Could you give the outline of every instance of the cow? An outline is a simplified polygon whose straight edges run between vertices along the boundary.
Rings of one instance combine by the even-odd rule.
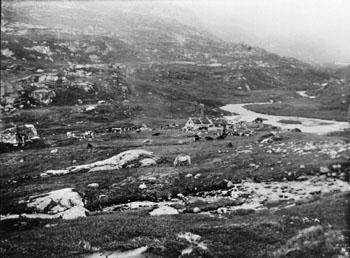
[[[174,166],[180,166],[191,165],[191,157],[189,155],[181,154],[179,155],[175,158],[173,165],[174,163]]]

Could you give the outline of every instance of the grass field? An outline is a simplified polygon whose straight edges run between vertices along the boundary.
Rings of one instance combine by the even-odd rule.
[[[302,175],[315,175],[319,173],[319,167],[341,163],[346,171],[350,165],[347,161],[350,154],[350,149],[334,160],[326,153],[319,153],[320,149],[307,151],[302,156],[292,151],[292,146],[303,146],[311,142],[316,145],[326,142],[344,143],[342,137],[326,137],[297,133],[286,132],[281,134],[282,140],[265,145],[256,142],[266,131],[257,132],[253,137],[238,137],[230,136],[223,140],[193,142],[188,133],[172,130],[158,130],[160,136],[152,136],[153,132],[131,133],[120,136],[113,134],[97,134],[96,138],[89,142],[94,146],[91,150],[86,148],[87,141],[67,141],[64,134],[58,133],[45,139],[50,142],[51,147],[6,153],[0,155],[1,170],[0,180],[1,186],[1,214],[29,212],[27,208],[16,203],[29,196],[67,187],[75,188],[86,200],[86,206],[92,213],[86,218],[77,219],[72,221],[20,219],[1,221],[1,250],[6,257],[30,256],[64,256],[81,255],[95,250],[125,250],[147,245],[151,254],[169,257],[178,257],[189,244],[176,236],[181,232],[191,232],[200,236],[206,242],[207,250],[195,246],[190,256],[219,257],[258,257],[284,256],[291,239],[297,235],[300,230],[315,225],[321,225],[322,231],[313,240],[316,244],[309,247],[300,247],[292,257],[318,257],[322,254],[335,255],[345,251],[344,233],[346,233],[346,197],[342,194],[332,195],[290,208],[262,211],[242,210],[221,214],[210,213],[216,209],[231,203],[212,204],[208,203],[185,204],[185,209],[191,209],[196,206],[209,213],[191,214],[185,213],[171,216],[149,217],[150,208],[142,208],[135,210],[117,210],[111,213],[100,212],[103,207],[135,201],[165,201],[173,199],[180,193],[186,196],[195,196],[204,192],[226,189],[227,180],[237,183],[247,179],[255,182],[293,180]],[[61,169],[76,164],[84,164],[104,159],[127,149],[144,148],[163,158],[161,163],[154,167],[125,169],[87,173],[82,172],[58,177],[40,178],[39,174],[48,169]],[[179,153],[189,154],[193,162],[191,166],[174,168],[171,163]],[[268,153],[267,149],[276,149],[285,143],[288,153]],[[92,247],[87,249],[81,245],[82,241],[88,241]],[[98,183],[99,187],[95,189],[87,187],[91,183]],[[148,188],[143,190],[138,187],[144,182]],[[152,139],[151,143],[143,144],[144,139]],[[53,149],[58,149],[57,153],[49,153]],[[229,142],[233,144],[232,148],[226,147]],[[55,225],[50,228],[43,225]],[[254,163],[260,167],[250,166]],[[100,199],[102,193],[105,197]]]

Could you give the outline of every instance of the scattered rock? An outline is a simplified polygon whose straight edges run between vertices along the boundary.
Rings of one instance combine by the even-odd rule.
[[[198,242],[201,238],[199,235],[191,233],[192,232],[186,232],[184,233],[180,233],[176,236],[179,237],[177,238],[184,239],[190,243],[194,243]]]
[[[198,173],[193,177],[196,179],[198,179],[201,175],[202,174]]]
[[[334,169],[341,169],[341,164],[333,164],[332,167]]]
[[[144,183],[143,183],[139,185],[139,188],[142,189],[142,190],[147,188],[147,185]]]
[[[99,186],[99,184],[97,183],[92,183],[88,184],[88,187],[93,188],[98,188]]]
[[[193,213],[199,213],[201,211],[199,207],[195,207],[194,209],[193,207]]]
[[[154,142],[150,139],[145,139],[144,141],[143,139],[143,144],[148,144]]]
[[[45,224],[44,227],[48,228],[55,227],[59,224],[57,223],[48,223],[50,224]]]
[[[320,167],[320,173],[325,174],[323,173],[328,173],[330,171],[328,167],[322,166],[324,167]]]
[[[298,181],[303,181],[308,180],[308,177],[306,176],[300,176],[295,179]]]

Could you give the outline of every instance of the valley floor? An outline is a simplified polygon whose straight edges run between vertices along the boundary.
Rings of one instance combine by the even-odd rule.
[[[349,253],[347,243],[349,235],[347,211],[349,200],[350,147],[346,138],[291,132],[279,132],[279,140],[261,144],[260,137],[270,132],[265,130],[256,131],[252,137],[229,136],[225,140],[193,141],[192,133],[174,129],[160,129],[155,131],[133,132],[120,134],[101,133],[91,140],[66,139],[66,134],[60,133],[46,137],[45,141],[50,143],[49,147],[4,153],[0,155],[1,214],[22,214],[31,212],[18,203],[31,196],[65,188],[74,188],[83,198],[89,213],[87,217],[72,220],[50,219],[35,219],[24,216],[1,220],[0,252],[7,257],[56,257],[85,256],[102,252],[130,250],[146,246],[144,257],[320,257],[346,257]],[[99,161],[130,149],[146,149],[161,158],[156,166],[140,168],[126,168],[92,172],[79,172],[53,177],[40,177],[41,172],[51,169],[63,169],[67,167]],[[173,167],[173,160],[181,152],[190,155],[193,163],[189,166]],[[157,131],[160,136],[152,136]],[[88,142],[93,148],[87,148]]]

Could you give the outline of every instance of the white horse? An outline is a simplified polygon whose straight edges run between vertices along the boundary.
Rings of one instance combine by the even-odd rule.
[[[174,166],[178,166],[191,165],[191,157],[188,155],[181,154],[179,155],[175,158],[173,165],[174,163]]]

